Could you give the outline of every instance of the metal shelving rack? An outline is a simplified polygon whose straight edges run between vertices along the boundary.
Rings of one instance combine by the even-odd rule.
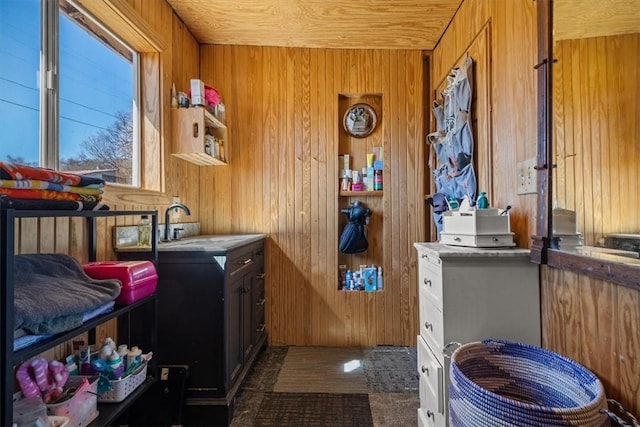
[[[105,217],[150,215],[152,222],[152,229],[158,229],[157,211],[66,211],[44,210],[20,210],[0,208],[0,299],[0,337],[2,345],[2,357],[0,361],[0,425],[9,426],[13,424],[14,366],[19,364],[35,356],[84,332],[89,332],[91,340],[95,337],[95,328],[102,323],[113,318],[118,318],[118,333],[129,338],[136,334],[144,334],[150,341],[152,352],[157,346],[157,304],[155,294],[127,306],[116,306],[113,311],[89,320],[78,328],[60,333],[18,351],[13,352],[14,320],[14,286],[15,220],[21,218],[74,217],[86,217],[88,257],[89,261],[96,261],[97,228],[96,223],[97,218]],[[144,383],[122,402],[118,404],[108,403],[98,405],[99,415],[90,425],[95,426],[107,425],[119,416],[156,381],[155,374],[155,359],[152,359],[148,376]],[[130,321],[131,316],[138,310],[149,310],[154,320],[151,324],[145,322],[144,328],[136,328],[135,322]],[[148,257],[157,265],[158,254],[156,241],[152,238],[152,246]]]

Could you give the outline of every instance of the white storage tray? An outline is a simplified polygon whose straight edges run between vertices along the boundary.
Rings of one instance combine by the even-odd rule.
[[[510,233],[510,228],[509,215],[500,215],[498,209],[494,208],[482,209],[461,212],[456,210],[452,211],[446,211],[443,216],[443,233],[452,234],[475,235],[482,235],[493,234],[498,235]]]
[[[472,247],[512,247],[516,245],[513,239],[514,233],[490,235],[469,235],[459,234],[441,233],[440,239],[440,243],[450,245]]]

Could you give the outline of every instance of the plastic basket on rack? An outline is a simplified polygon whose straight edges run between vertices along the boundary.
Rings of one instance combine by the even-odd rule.
[[[121,402],[145,381],[147,370],[147,362],[144,362],[140,367],[136,368],[132,374],[120,380],[112,380],[110,382],[112,389],[98,396],[98,402],[105,403],[116,403]]]
[[[68,427],[85,427],[98,416],[97,403],[97,393],[98,377],[76,376],[70,376],[64,388],[79,388],[85,379],[90,383],[89,387],[80,392],[76,392],[70,399],[57,403],[46,405],[48,415],[55,416],[66,416],[69,420]]]
[[[599,426],[608,425],[608,417],[604,412],[607,408],[607,401],[602,383],[594,374],[578,363],[553,352],[534,346],[514,342],[495,340],[486,340],[462,345],[451,355],[449,401],[449,420],[451,426],[524,426],[533,425],[556,426]]]

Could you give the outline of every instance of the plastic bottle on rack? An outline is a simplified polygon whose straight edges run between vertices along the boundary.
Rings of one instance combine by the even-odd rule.
[[[383,284],[382,267],[380,266],[378,266],[377,271],[377,282],[376,280],[377,289],[378,291],[383,290]]]
[[[148,215],[141,215],[141,218],[137,226],[138,230],[138,246],[143,247],[151,247],[151,240],[152,236],[151,229],[151,223],[149,219]]]

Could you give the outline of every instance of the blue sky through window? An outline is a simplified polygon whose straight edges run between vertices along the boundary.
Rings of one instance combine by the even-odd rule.
[[[119,111],[131,112],[133,102],[133,64],[88,33],[81,27],[61,13],[60,17],[59,72],[60,158],[65,159],[77,155],[81,142],[110,126],[115,120],[115,114]],[[40,0],[0,0],[0,133],[1,137],[0,160],[6,160],[6,156],[21,157],[30,162],[38,161],[39,106],[40,16]]]

